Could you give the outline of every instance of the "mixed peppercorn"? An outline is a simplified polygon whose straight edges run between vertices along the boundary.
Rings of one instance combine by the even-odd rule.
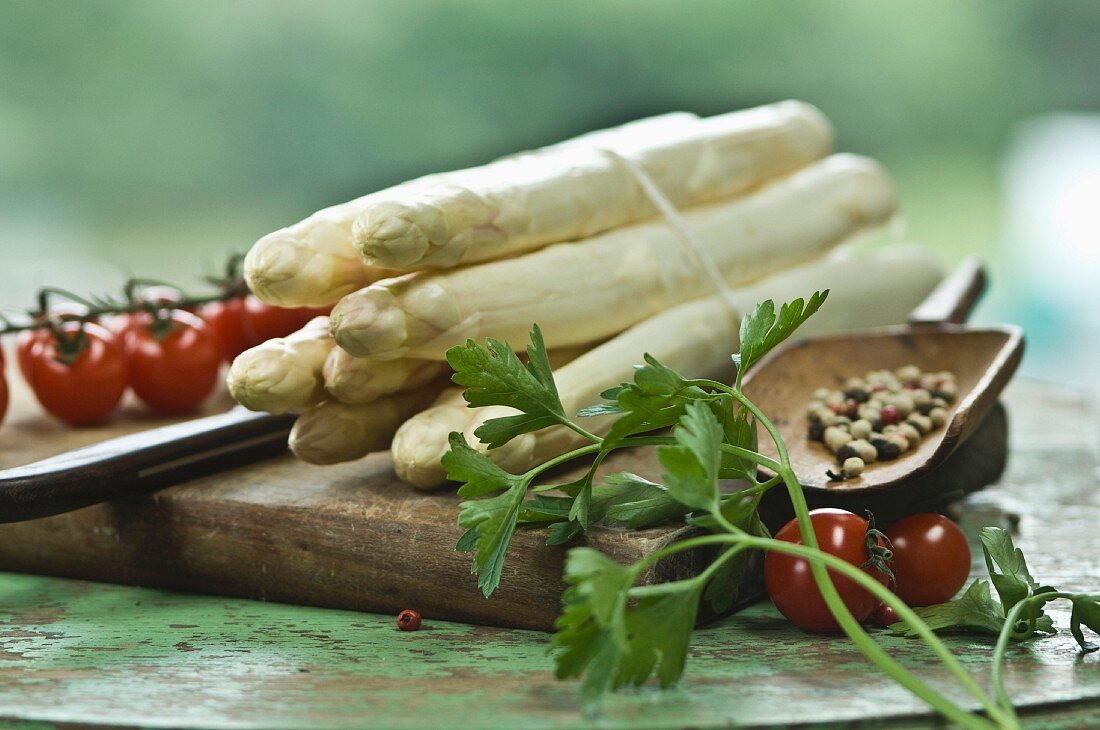
[[[950,408],[957,396],[956,375],[947,371],[924,373],[916,365],[906,365],[895,370],[874,370],[861,377],[850,377],[840,389],[818,388],[807,410],[809,439],[822,442],[834,453],[841,468],[839,474],[829,470],[830,477],[838,480],[858,477],[869,463],[895,459],[918,446],[922,438],[947,422]]]

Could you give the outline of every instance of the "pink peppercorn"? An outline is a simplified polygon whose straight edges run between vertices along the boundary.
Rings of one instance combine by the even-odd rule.
[[[400,631],[417,631],[421,626],[421,617],[420,613],[414,610],[407,609],[400,612],[397,617],[397,625]]]

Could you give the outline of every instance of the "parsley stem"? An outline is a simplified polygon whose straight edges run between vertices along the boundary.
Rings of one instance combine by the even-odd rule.
[[[729,444],[723,443],[719,446],[723,452],[738,456],[749,460],[757,464],[773,471],[778,472],[781,467],[779,463],[763,455],[753,451]]]
[[[743,543],[735,543],[732,547],[721,554],[703,571],[694,577],[670,582],[632,587],[629,591],[629,597],[633,599],[654,595],[662,595],[666,593],[700,585],[705,585],[717,570],[721,568],[723,564],[750,547]],[[721,540],[721,544],[729,544],[729,539]]]
[[[601,443],[594,443],[573,450],[537,465],[523,474],[524,477],[530,480],[544,472],[574,459],[588,454],[595,453],[601,450]]]
[[[595,435],[568,419],[563,419],[562,424],[588,440],[597,443],[602,443],[602,438]]]

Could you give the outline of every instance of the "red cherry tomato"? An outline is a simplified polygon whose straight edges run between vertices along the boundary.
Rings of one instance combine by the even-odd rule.
[[[964,533],[954,522],[939,514],[926,513],[911,515],[895,523],[886,531],[894,555],[893,562],[897,581],[895,593],[910,606],[917,607],[933,605],[950,600],[964,585],[969,575],[971,564],[971,552]]]
[[[223,357],[226,362],[232,362],[234,358],[249,347],[244,327],[243,316],[243,298],[235,298],[230,300],[210,302],[203,307],[200,313],[219,342],[223,352]]]
[[[771,550],[766,554],[764,563],[765,583],[769,595],[780,612],[795,625],[810,631],[831,632],[839,630],[839,626],[829,610],[815,582],[809,564],[805,559]],[[825,508],[810,511],[810,519],[821,550],[856,566],[864,564],[869,558],[866,542],[868,523],[864,518],[840,509]],[[857,621],[865,621],[879,603],[870,593],[852,581],[830,570],[829,574],[842,600]],[[796,519],[792,520],[775,535],[776,539],[798,544],[802,543]],[[869,566],[864,571],[884,583],[888,583],[888,576]]]
[[[137,301],[167,305],[179,302],[182,298],[182,294],[179,290],[169,286],[162,286],[158,285],[142,288],[138,294]],[[148,318],[145,312],[125,313],[116,315],[111,322],[111,328],[116,334],[121,342],[125,342],[126,332],[134,326],[136,321],[144,321]]]
[[[9,395],[7,381],[2,372],[0,372],[0,425],[3,421],[7,410],[9,399]]]
[[[126,331],[125,350],[129,363],[131,385],[135,393],[150,409],[159,414],[174,415],[192,412],[210,394],[217,380],[223,352],[212,332],[202,319],[193,314],[176,310],[170,314],[172,329],[158,339],[151,328],[153,317],[147,313],[139,313],[134,316],[135,323]]]
[[[127,382],[126,359],[112,332],[94,323],[86,323],[84,327],[86,347],[68,364],[60,360],[61,354],[57,340],[49,333],[29,352],[30,381],[37,399],[46,411],[70,425],[79,427],[95,425],[107,419],[117,406],[126,388]],[[74,322],[61,325],[63,332],[71,336],[80,330],[80,325]]]
[[[50,339],[49,329],[41,328],[30,330],[24,330],[18,334],[16,342],[16,361],[21,373],[28,384],[32,384],[31,371],[31,365],[35,348],[41,343]],[[51,307],[49,316],[64,320],[76,318],[88,312],[87,307],[76,302],[59,302]],[[36,321],[45,321],[45,316],[36,317]]]
[[[286,336],[300,329],[308,322],[316,316],[326,315],[331,311],[331,307],[319,308],[282,308],[266,304],[253,295],[248,295],[243,302],[243,326],[248,348],[273,338]]]
[[[16,340],[16,360],[18,367],[26,382],[33,385],[32,372],[32,365],[35,358],[35,352],[38,347],[50,338],[49,331],[45,329],[35,329],[31,330],[25,330],[19,333]]]

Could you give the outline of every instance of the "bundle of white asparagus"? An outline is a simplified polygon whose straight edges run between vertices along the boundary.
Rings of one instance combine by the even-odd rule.
[[[246,277],[260,299],[282,306],[334,306],[329,318],[319,318],[289,337],[270,341],[240,355],[229,372],[230,392],[252,410],[300,412],[290,443],[298,457],[319,465],[350,460],[390,446],[396,472],[405,482],[430,490],[446,483],[440,460],[454,430],[482,449],[472,432],[485,420],[510,413],[506,407],[467,408],[458,391],[448,387],[447,348],[491,336],[522,347],[532,324],[538,323],[551,354],[562,403],[574,411],[598,401],[599,392],[627,379],[646,351],[689,376],[722,375],[736,346],[739,317],[761,299],[788,300],[828,286],[833,292],[826,306],[807,325],[807,334],[898,322],[939,280],[938,266],[919,248],[893,249],[857,259],[836,249],[865,231],[885,225],[895,213],[895,191],[883,168],[867,158],[831,153],[832,131],[819,111],[797,101],[705,119],[680,112],[633,122],[475,168],[425,177],[324,210],[259,240],[246,258]],[[507,469],[521,469],[574,447],[576,434],[562,427],[524,435],[487,454]]]

